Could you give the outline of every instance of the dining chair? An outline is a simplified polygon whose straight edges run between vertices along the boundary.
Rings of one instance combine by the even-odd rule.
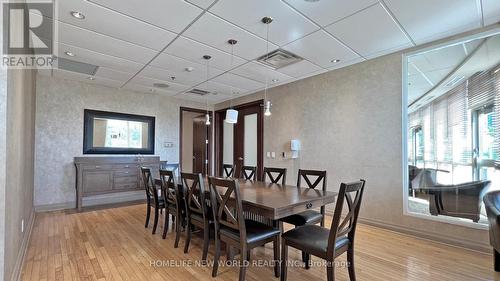
[[[169,170],[173,171],[175,176],[177,177],[180,176],[179,171],[180,173],[179,167],[179,163],[170,163],[172,164],[166,163],[162,163],[160,167],[160,169],[165,170]]]
[[[256,175],[257,167],[253,166],[242,166],[240,174],[240,178],[247,180],[256,180]]]
[[[174,247],[177,248],[179,241],[181,232],[181,228],[184,224],[185,213],[184,194],[183,189],[179,187],[173,170],[160,170],[161,189],[163,198],[165,198],[166,208],[165,214],[163,235],[162,238],[165,239],[166,237],[169,224],[169,214],[171,214],[175,223],[175,227],[176,235]]]
[[[235,169],[234,165],[230,164],[223,164],[223,167],[224,177],[231,178],[229,177],[233,177],[234,171],[234,167]]]
[[[164,197],[162,197],[153,181],[150,168],[145,167],[141,167],[141,172],[143,183],[145,189],[147,202],[147,212],[146,217],[145,228],[148,228],[150,218],[151,208],[154,208],[155,212],[154,222],[153,227],[152,234],[156,233],[159,215],[159,211],[165,208],[165,202]]]
[[[335,209],[330,229],[325,228],[317,225],[306,225],[290,230],[282,235],[282,240],[281,281],[287,281],[287,275],[288,246],[308,253],[306,262],[308,265],[311,254],[327,261],[327,280],[331,281],[335,280],[335,258],[346,252],[347,252],[348,269],[349,276],[351,281],[355,281],[354,254],[354,248],[355,232],[365,184],[365,179],[360,181],[349,183],[342,183],[338,195]],[[346,201],[348,211],[342,220],[342,212]]]
[[[266,177],[269,178],[270,182],[275,184],[279,184],[281,178],[281,184],[284,185],[286,184],[286,177],[287,169],[285,168],[280,168],[264,167],[264,182],[266,181]]]
[[[246,266],[245,261],[250,259],[249,253],[251,249],[273,242],[274,256],[274,260],[279,260],[279,242],[280,230],[271,226],[256,221],[244,219],[242,203],[238,181],[233,179],[226,179],[209,177],[209,182],[212,208],[215,219],[215,228],[216,232],[215,243],[216,247],[212,274],[213,278],[217,276],[218,266],[221,248],[221,242],[225,243],[227,251],[231,252],[232,247],[239,249],[240,261],[240,266],[239,281],[245,280]],[[276,277],[279,277],[279,266],[277,261],[274,268]]]
[[[210,225],[213,225],[214,221],[213,217],[213,213],[206,197],[206,191],[204,181],[201,173],[181,173],[181,178],[184,188],[186,191],[186,202],[187,206],[186,211],[187,223],[186,234],[187,236],[184,251],[184,253],[188,253],[190,243],[192,234],[192,225],[202,229],[204,242],[203,243],[202,260],[206,262],[210,239]]]

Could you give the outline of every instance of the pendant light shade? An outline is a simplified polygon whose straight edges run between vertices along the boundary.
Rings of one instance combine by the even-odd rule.
[[[225,122],[232,124],[233,124],[237,123],[238,115],[238,111],[237,111],[233,109],[229,109],[226,111],[226,115]]]
[[[205,115],[205,120],[206,118],[205,122],[205,126],[206,124],[207,126],[211,124],[210,119],[210,117],[208,113]]]
[[[267,100],[264,105],[264,115],[266,116],[270,116],[271,114],[271,105],[272,107],[271,101]]]

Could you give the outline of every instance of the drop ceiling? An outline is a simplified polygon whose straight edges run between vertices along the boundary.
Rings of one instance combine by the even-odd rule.
[[[266,82],[272,87],[343,67],[420,44],[495,23],[500,21],[500,5],[498,0],[349,0],[322,0],[318,1],[292,0],[150,0],[146,1],[128,0],[60,0],[56,3],[56,56],[100,66],[92,81],[84,75],[55,69],[50,75],[113,87],[158,94],[202,102],[218,103],[236,96],[246,95],[264,89]],[[276,70],[258,63],[255,59],[278,48],[291,52],[304,60]],[[269,46],[265,46],[267,26],[260,21],[264,16],[271,16],[274,20],[269,27]],[[203,97],[186,93],[195,88],[209,91],[213,93]],[[73,10],[85,14],[85,19],[77,19],[70,15]],[[154,83],[163,83],[170,86],[160,89],[154,88]],[[232,49],[227,39],[235,39],[239,42]],[[208,76],[205,55],[210,55]],[[430,79],[440,79],[437,71],[434,78],[429,74]],[[74,53],[73,57],[66,56],[66,52]]]

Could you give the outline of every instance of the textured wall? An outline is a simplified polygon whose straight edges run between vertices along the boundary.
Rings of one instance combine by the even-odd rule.
[[[363,219],[382,224],[398,229],[421,233],[431,238],[439,238],[444,241],[472,247],[488,247],[488,231],[469,228],[411,217],[403,215],[402,118],[402,54],[394,54],[319,75],[271,89],[270,98],[273,104],[272,116],[265,118],[264,151],[277,151],[277,159],[265,159],[264,164],[268,166],[285,167],[289,169],[288,183],[294,185],[298,168],[317,169],[326,169],[328,173],[328,189],[337,190],[341,182],[363,178],[368,181],[361,214]],[[299,139],[302,143],[299,159],[283,159],[279,153],[284,151],[289,152],[291,139]],[[243,103],[262,98],[262,92],[235,100],[234,104]],[[216,105],[216,109],[225,108],[228,104],[224,103]],[[329,206],[329,210],[333,211],[333,206]]]
[[[2,279],[4,271],[4,260],[5,226],[5,198],[6,156],[6,120],[7,112],[6,108],[7,104],[7,69],[0,66],[0,280]],[[0,43],[1,42],[2,36],[0,31]],[[0,22],[0,30],[2,26],[1,20]],[[0,46],[1,51],[2,46]]]
[[[7,128],[6,139],[7,151],[6,155],[7,163],[6,169],[5,210],[5,279],[9,281],[13,274],[17,274],[17,267],[24,250],[28,228],[33,217],[34,151],[35,113],[35,90],[36,74],[35,70],[9,70],[7,84]],[[21,228],[22,222],[24,220],[24,234]]]
[[[160,156],[162,160],[167,160],[173,163],[178,163],[179,151],[178,152],[180,106],[199,108],[204,108],[203,104],[185,101],[149,93],[141,93],[116,89],[39,75],[37,85],[36,133],[35,186],[35,206],[54,205],[69,205],[75,201],[75,169],[73,163],[73,157],[82,156],[83,144],[83,117],[84,109],[92,109],[153,116],[156,116],[156,125],[155,154]],[[175,147],[169,148],[163,147],[165,142],[173,142]]]

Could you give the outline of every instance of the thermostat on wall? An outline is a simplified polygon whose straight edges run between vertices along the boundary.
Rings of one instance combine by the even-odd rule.
[[[170,148],[174,146],[173,142],[164,142],[164,147],[166,148]]]

